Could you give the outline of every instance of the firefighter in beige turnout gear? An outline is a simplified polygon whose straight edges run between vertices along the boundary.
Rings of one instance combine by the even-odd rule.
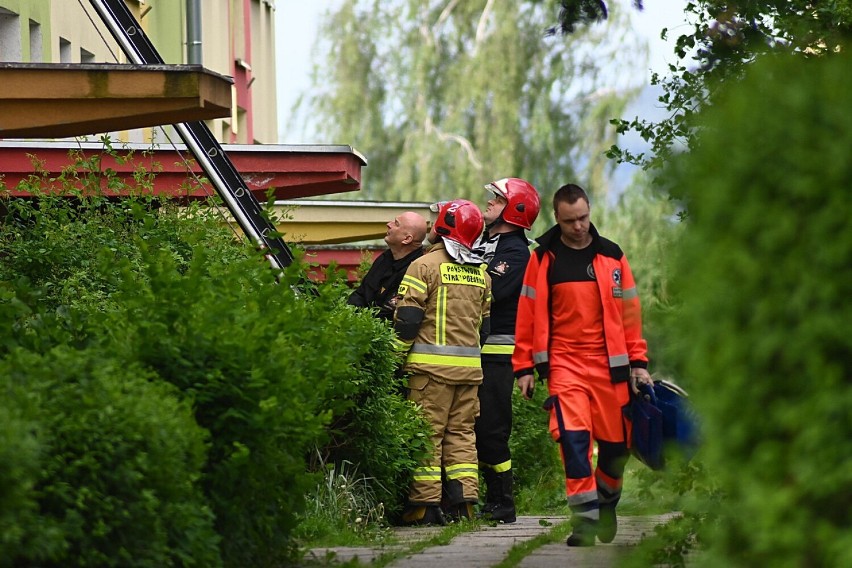
[[[403,520],[407,524],[444,524],[445,520],[441,507],[443,478],[445,483],[447,512],[451,517],[473,518],[473,506],[478,500],[478,472],[474,428],[475,419],[479,412],[478,386],[482,381],[480,346],[489,329],[491,282],[479,258],[469,250],[483,229],[483,217],[478,207],[467,200],[455,200],[441,205],[429,237],[432,245],[425,254],[410,265],[402,281],[394,321],[397,351],[407,354],[403,370],[409,374],[409,399],[419,405],[432,426],[433,456],[415,469]]]

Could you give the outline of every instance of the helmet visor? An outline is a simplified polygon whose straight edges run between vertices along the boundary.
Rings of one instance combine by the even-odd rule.
[[[485,185],[484,188],[495,195],[503,198],[508,200],[508,195],[504,185],[497,185],[501,183],[499,182],[492,182]]]
[[[431,212],[436,213],[440,212],[441,208],[448,203],[450,202],[448,201],[439,201],[430,205],[429,208]]]

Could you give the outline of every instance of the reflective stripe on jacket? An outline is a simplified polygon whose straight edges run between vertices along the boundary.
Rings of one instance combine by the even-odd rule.
[[[481,334],[487,334],[490,326],[491,279],[481,266],[457,264],[447,253],[442,242],[432,246],[426,254],[411,264],[403,279],[399,289],[399,297],[394,319],[394,328],[397,334],[396,349],[407,354],[404,370],[408,372],[426,374],[440,382],[462,384],[479,384],[482,380],[480,350]]]
[[[596,252],[593,262],[593,266],[603,308],[603,325],[610,372],[613,382],[620,382],[628,380],[631,367],[647,368],[647,343],[642,337],[641,308],[632,273],[628,262],[618,245],[600,236],[592,224],[590,231]],[[560,226],[555,226],[536,241],[540,244],[531,255],[524,277],[524,281],[519,302],[515,338],[516,345],[512,360],[516,377],[532,373],[534,368],[541,378],[547,378],[549,371],[549,353],[551,322],[550,287],[548,277],[554,257],[549,245],[561,235]]]

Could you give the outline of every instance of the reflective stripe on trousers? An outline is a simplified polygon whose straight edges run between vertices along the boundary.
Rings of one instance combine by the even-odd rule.
[[[628,453],[626,440],[627,430],[623,409],[629,402],[629,386],[625,383],[612,384],[607,356],[583,356],[558,354],[550,358],[551,373],[548,383],[551,396],[546,405],[551,414],[550,423],[551,435],[560,445],[566,478],[566,490],[570,507],[577,514],[596,520],[599,501],[615,504],[620,496],[624,467]],[[593,441],[597,441],[599,451],[597,469],[592,470]]]
[[[437,504],[441,499],[441,476],[436,474],[442,467],[448,479],[455,479],[461,484],[464,500],[474,502],[478,499],[478,475],[474,428],[475,417],[479,412],[479,404],[477,396],[478,385],[453,385],[437,382],[426,375],[420,374],[409,377],[409,400],[421,406],[424,415],[432,426],[434,451],[428,462],[421,465],[416,471],[430,474],[414,476],[409,493],[409,502]]]

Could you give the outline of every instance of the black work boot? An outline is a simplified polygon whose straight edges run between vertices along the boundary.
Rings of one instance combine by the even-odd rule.
[[[502,484],[496,472],[492,469],[483,467],[481,470],[483,475],[483,479],[485,483],[485,501],[480,510],[480,516],[484,518],[489,518],[488,516],[500,503],[502,499]]]
[[[444,526],[447,522],[438,504],[418,505],[410,504],[405,507],[402,516],[403,524],[412,526],[423,525],[435,525]]]
[[[612,504],[601,504],[599,510],[599,520],[597,530],[597,538],[603,543],[611,543],[617,534],[617,524],[616,507],[613,502]]]
[[[474,518],[474,504],[470,502],[463,502],[448,506],[445,515],[448,522],[452,523],[457,522],[463,519],[469,520]]]
[[[576,517],[572,518],[573,532],[566,540],[566,545],[570,547],[583,547],[594,546],[597,529],[597,521],[592,520],[584,517]]]
[[[513,494],[513,475],[511,470],[497,474],[500,489],[499,494],[499,503],[488,511],[487,515],[483,515],[484,518],[494,521],[505,523],[514,523],[516,520],[516,512]]]
[[[464,494],[464,489],[462,483],[458,480],[445,480],[442,485],[442,508],[445,516],[448,522],[454,522],[463,519],[472,519],[474,516],[474,508],[475,500],[471,501],[467,500]]]

